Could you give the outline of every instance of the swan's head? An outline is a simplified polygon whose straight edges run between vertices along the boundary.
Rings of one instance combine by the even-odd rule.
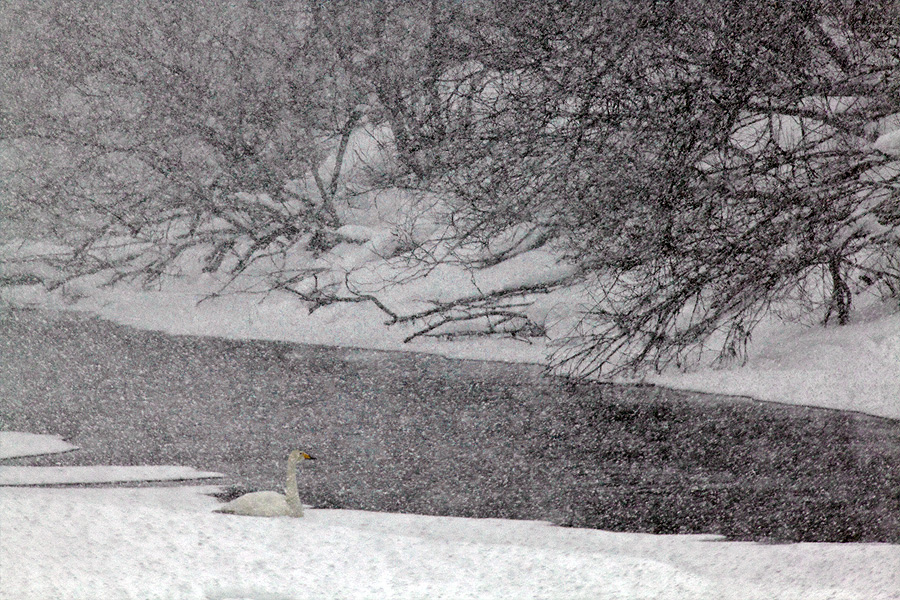
[[[295,461],[306,460],[315,460],[315,457],[308,454],[299,450],[293,450],[289,456],[289,460]]]

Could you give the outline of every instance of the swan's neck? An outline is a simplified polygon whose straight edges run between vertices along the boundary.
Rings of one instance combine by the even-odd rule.
[[[295,516],[303,516],[303,511],[302,504],[300,500],[297,482],[297,472],[298,460],[288,460],[286,485],[285,492],[285,496],[289,507]]]

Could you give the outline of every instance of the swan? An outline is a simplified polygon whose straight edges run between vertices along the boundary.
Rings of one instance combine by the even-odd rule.
[[[304,452],[295,449],[289,454],[287,462],[287,480],[284,494],[271,491],[254,492],[243,495],[214,510],[214,512],[249,516],[272,517],[280,516],[303,517],[303,508],[299,496],[296,473],[298,464],[301,460],[315,460],[315,458]]]

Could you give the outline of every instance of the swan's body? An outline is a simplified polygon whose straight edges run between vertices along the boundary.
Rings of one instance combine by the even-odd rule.
[[[302,505],[292,507],[289,503],[285,494],[272,491],[263,491],[245,494],[214,510],[214,512],[241,515],[267,517],[286,516],[299,517],[303,516]]]
[[[302,460],[311,460],[315,458],[299,450],[295,450],[290,453],[287,463],[287,477],[285,494],[270,491],[256,492],[245,494],[227,503],[215,510],[215,512],[249,516],[272,517],[280,516],[303,517],[303,508],[299,496],[296,474],[298,463]]]

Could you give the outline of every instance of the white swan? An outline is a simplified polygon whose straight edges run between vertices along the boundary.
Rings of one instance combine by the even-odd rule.
[[[287,477],[285,494],[270,491],[254,492],[243,495],[218,508],[213,512],[250,516],[271,517],[282,516],[303,517],[303,508],[299,496],[296,473],[299,460],[314,460],[313,456],[295,449],[289,455],[287,463]]]

